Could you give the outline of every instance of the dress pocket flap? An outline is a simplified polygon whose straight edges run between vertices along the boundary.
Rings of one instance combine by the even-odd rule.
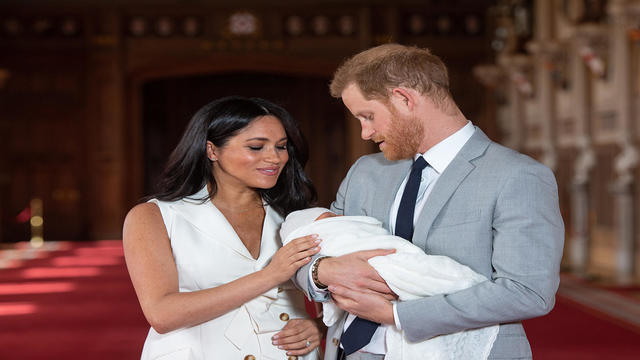
[[[244,308],[245,307],[240,307],[234,316],[225,332],[225,336],[236,348],[240,350],[247,341],[253,332],[251,328],[247,328],[250,326],[251,322],[250,316]]]

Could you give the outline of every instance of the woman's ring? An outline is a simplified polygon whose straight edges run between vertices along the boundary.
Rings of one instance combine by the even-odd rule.
[[[304,346],[308,347],[312,344],[311,343],[307,338],[306,343],[306,345]]]

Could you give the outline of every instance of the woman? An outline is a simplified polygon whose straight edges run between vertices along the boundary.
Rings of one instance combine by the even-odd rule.
[[[307,207],[315,197],[315,190],[303,170],[307,157],[306,144],[295,122],[285,110],[265,100],[253,98],[230,97],[214,101],[199,110],[191,120],[179,144],[172,154],[160,184],[160,191],[151,201],[135,206],[126,217],[123,232],[124,251],[129,272],[144,314],[151,326],[142,354],[142,359],[284,359],[291,358],[316,359],[321,336],[319,328],[313,320],[306,319],[303,295],[292,286],[289,278],[319,250],[319,239],[315,236],[304,236],[281,248],[277,233],[284,216],[290,212]]]

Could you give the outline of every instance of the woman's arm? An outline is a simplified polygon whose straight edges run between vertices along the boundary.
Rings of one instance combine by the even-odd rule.
[[[311,256],[319,252],[318,241],[314,236],[299,238],[277,251],[269,264],[263,269],[218,287],[192,292],[179,292],[177,268],[173,258],[170,242],[159,208],[153,203],[144,203],[133,208],[126,217],[123,230],[123,244],[126,262],[133,284],[144,314],[150,325],[159,333],[165,333],[177,329],[196,325],[220,316],[288,280],[299,267],[309,262]]]

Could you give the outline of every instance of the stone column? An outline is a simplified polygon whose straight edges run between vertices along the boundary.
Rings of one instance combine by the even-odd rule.
[[[617,229],[618,245],[616,253],[616,279],[618,283],[626,284],[632,281],[635,269],[635,229],[634,220],[636,211],[634,201],[635,184],[634,171],[638,164],[639,158],[637,148],[630,143],[622,144],[622,152],[616,157],[614,167],[617,177],[612,186],[612,191],[615,195],[616,225]]]
[[[87,60],[88,67],[87,80],[86,144],[87,154],[87,190],[89,205],[89,235],[91,239],[120,239],[123,219],[126,211],[124,197],[124,153],[123,148],[124,126],[124,92],[122,46],[120,16],[114,11],[108,10],[95,15],[95,28],[90,29],[87,36],[89,42]]]
[[[525,55],[512,55],[508,56],[499,56],[498,62],[505,72],[505,83],[506,91],[509,102],[509,119],[507,124],[501,124],[501,126],[506,127],[508,135],[503,141],[504,145],[518,151],[522,151],[524,147],[524,127],[525,117],[523,99],[533,96],[533,89],[528,77],[532,69],[532,61],[530,57]]]
[[[616,97],[616,110],[618,118],[619,132],[617,136],[621,151],[615,160],[614,169],[616,173],[616,179],[612,187],[615,196],[618,245],[617,249],[616,276],[617,281],[621,283],[628,283],[633,277],[635,266],[635,228],[634,224],[635,212],[634,200],[635,182],[634,172],[638,165],[639,158],[638,150],[633,142],[634,127],[632,103],[632,90],[630,46],[627,34],[629,27],[629,2],[625,0],[610,0],[608,10],[611,21],[611,40],[613,80]]]
[[[553,170],[555,170],[557,162],[557,154],[555,146],[554,132],[555,114],[555,95],[550,71],[547,66],[555,60],[553,58],[558,46],[552,40],[554,15],[551,0],[537,0],[535,3],[535,12],[536,26],[534,34],[534,40],[526,46],[530,52],[534,55],[534,59],[536,78],[536,97],[540,110],[542,139],[541,144],[542,155],[541,162]]]
[[[570,262],[574,272],[585,276],[589,262],[590,237],[589,224],[589,212],[590,204],[589,197],[590,173],[596,162],[591,136],[591,87],[588,71],[581,56],[581,49],[589,44],[589,39],[601,32],[589,26],[578,28],[569,52],[569,64],[571,75],[571,89],[575,114],[577,156],[574,163],[574,170],[571,187],[572,230],[569,251]]]
[[[574,163],[574,174],[571,184],[571,198],[572,222],[571,240],[569,248],[570,262],[574,272],[580,275],[585,275],[589,264],[590,256],[589,210],[590,206],[589,196],[590,176],[591,170],[594,166],[596,161],[594,152],[587,136],[584,136],[578,139],[578,155]]]
[[[508,123],[501,123],[500,126],[507,128],[508,137],[505,138],[503,142],[505,146],[506,146],[517,151],[522,151],[524,142],[523,139],[523,122],[524,118],[523,111],[522,97],[515,82],[511,80],[511,76],[516,76],[513,70],[509,72],[509,77],[506,85],[509,104],[509,114]]]
[[[514,96],[513,91],[517,93],[517,89],[513,86],[509,80],[509,72],[508,67],[501,65],[501,66],[490,64],[477,65],[473,69],[473,75],[482,85],[486,87],[489,92],[502,92],[508,99],[507,104],[502,107],[508,109],[509,116],[501,116],[494,114],[501,133],[501,143],[506,146],[516,150],[520,148],[518,139],[521,117],[513,114],[513,109],[517,108],[517,96]]]

